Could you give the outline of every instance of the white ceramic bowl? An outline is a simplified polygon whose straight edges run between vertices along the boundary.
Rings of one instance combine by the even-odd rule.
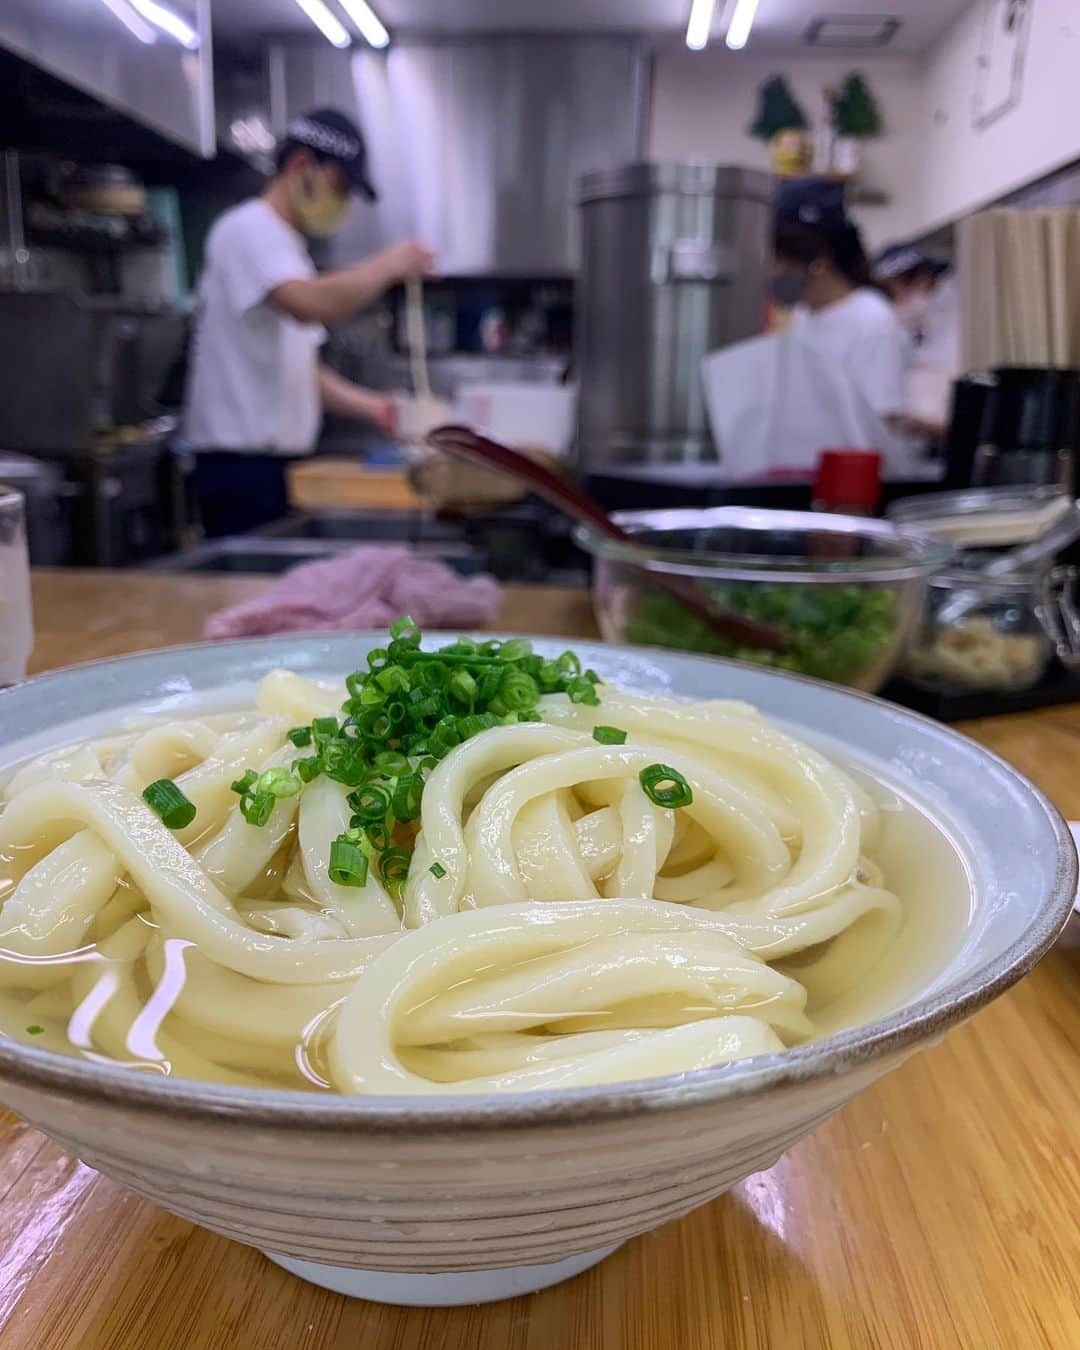
[[[1068,829],[1042,795],[999,758],[933,722],[882,702],[814,682],[682,654],[574,643],[586,663],[626,687],[741,698],[878,773],[931,809],[949,831],[972,869],[976,908],[962,942],[933,969],[910,1002],[874,1022],[785,1053],[679,1076],[584,1089],[470,1097],[348,1098],[235,1088],[151,1077],[0,1040],[0,1100],[97,1169],[188,1219],[262,1249],[286,1267],[331,1288],[393,1302],[432,1304],[481,1301],[536,1289],[584,1269],[624,1241],[702,1204],[778,1157],[856,1093],[1020,979],[1048,949],[1068,918],[1076,885],[1076,856]],[[0,693],[0,767],[72,738],[113,724],[120,708],[176,709],[210,687],[246,685],[277,665],[326,674],[354,668],[375,639],[362,637],[264,639],[166,650],[59,672]]]

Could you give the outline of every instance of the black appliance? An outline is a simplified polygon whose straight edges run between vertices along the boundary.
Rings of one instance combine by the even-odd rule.
[[[955,383],[950,425],[945,440],[945,487],[1055,485],[1075,496],[1080,485],[1080,370],[1061,367],[1012,366],[968,375]]]

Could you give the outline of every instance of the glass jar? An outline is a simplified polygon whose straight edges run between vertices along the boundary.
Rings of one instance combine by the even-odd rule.
[[[902,672],[907,678],[928,688],[952,691],[1018,692],[1032,687],[1042,677],[1055,647],[1043,621],[1047,600],[1047,574],[1043,568],[990,578],[978,570],[959,567],[930,578],[924,617],[905,655]]]
[[[20,492],[0,486],[0,686],[14,683],[25,678],[33,641],[27,536],[25,522],[24,500]]]

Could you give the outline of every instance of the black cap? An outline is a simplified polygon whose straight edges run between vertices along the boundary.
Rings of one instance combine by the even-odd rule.
[[[368,177],[367,150],[362,133],[353,121],[340,111],[328,107],[309,111],[291,120],[285,129],[284,142],[308,147],[321,159],[334,161],[340,165],[350,185],[372,203],[377,200],[377,194]]]
[[[781,179],[776,199],[776,218],[778,223],[797,223],[829,230],[849,223],[845,205],[845,187],[844,183],[809,177]]]

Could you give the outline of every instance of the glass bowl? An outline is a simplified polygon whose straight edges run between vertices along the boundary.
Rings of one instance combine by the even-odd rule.
[[[582,524],[575,528],[576,542],[594,557],[593,602],[600,629],[607,640],[714,654],[813,676],[866,691],[876,691],[892,673],[921,615],[929,575],[940,569],[950,556],[950,547],[920,532],[901,529],[888,522],[822,513],[778,511],[731,507],[622,512],[613,517],[641,546],[613,540]],[[795,639],[791,648],[779,653],[741,646],[719,635],[704,619],[657,586],[657,577],[690,579],[720,603],[786,630]]]

